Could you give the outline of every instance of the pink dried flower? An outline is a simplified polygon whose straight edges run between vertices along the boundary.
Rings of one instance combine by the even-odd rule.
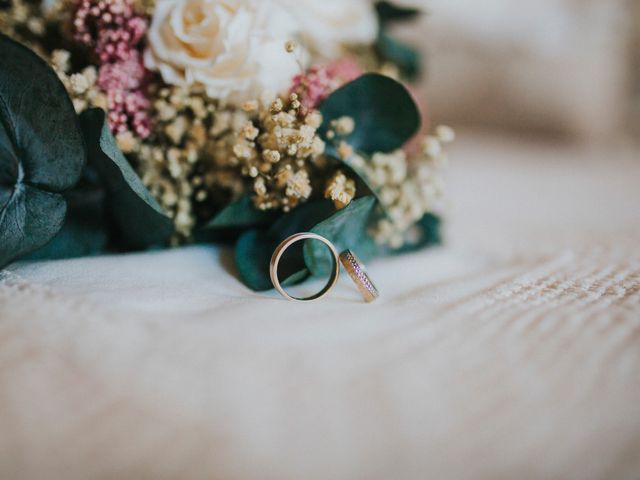
[[[317,107],[336,87],[326,67],[320,66],[314,66],[305,73],[294,77],[291,92],[296,93],[304,109],[308,111]]]
[[[141,138],[147,138],[151,132],[151,123],[148,111],[150,104],[148,99],[139,91],[113,91],[108,93],[108,118],[111,129],[114,134],[122,133],[131,130]]]
[[[136,17],[127,21],[125,27],[117,29],[107,29],[98,33],[95,45],[95,52],[101,63],[114,62],[127,60],[136,47],[146,30],[146,25],[142,19]]]
[[[75,37],[77,41],[88,46],[100,48],[101,43],[104,48],[107,44],[122,43],[130,47],[135,47],[142,38],[147,28],[145,19],[135,13],[131,4],[128,0],[80,0],[74,17]]]
[[[364,73],[362,67],[354,57],[348,56],[349,57],[344,57],[328,65],[328,69],[330,76],[339,80],[343,84],[353,81]]]
[[[97,84],[103,91],[107,92],[121,90],[138,90],[142,88],[146,73],[142,61],[142,55],[137,51],[133,51],[127,59],[114,63],[107,63],[102,65],[99,70]]]
[[[74,17],[75,37],[76,41],[92,49],[97,59],[99,67],[98,87],[107,94],[109,111],[108,118],[113,133],[122,133],[131,128],[140,138],[146,138],[150,133],[150,119],[148,113],[149,103],[143,93],[146,74],[142,61],[140,50],[140,44],[147,30],[148,25],[146,19],[135,12],[129,0],[80,0]]]
[[[294,77],[291,92],[296,93],[303,107],[302,111],[303,115],[306,111],[317,108],[331,93],[341,86],[353,80],[362,74],[362,70],[357,61],[350,57],[347,57],[338,61],[325,66],[316,65],[310,68],[306,73],[298,75]]]

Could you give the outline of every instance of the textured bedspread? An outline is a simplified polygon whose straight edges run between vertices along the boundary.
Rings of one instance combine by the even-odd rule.
[[[345,275],[331,298],[311,304],[291,304],[275,296],[250,293],[234,278],[228,251],[202,246],[175,251],[42,263],[15,264],[0,275],[0,479],[195,478],[280,480],[399,479],[640,479],[640,159],[629,149],[584,149],[465,135],[454,149],[450,175],[452,208],[446,247],[372,263],[369,269],[383,295],[378,302],[365,306]]]

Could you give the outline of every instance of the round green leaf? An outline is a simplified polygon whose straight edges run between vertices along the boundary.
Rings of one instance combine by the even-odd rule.
[[[239,276],[243,283],[249,288],[254,291],[266,291],[273,288],[270,278],[269,269],[269,262],[277,243],[266,231],[254,230],[249,230],[240,237],[236,245],[235,254],[235,261]]]
[[[419,129],[421,121],[418,109],[411,95],[402,84],[388,77],[377,74],[366,74],[340,88],[333,93],[322,103],[320,110],[323,116],[323,122],[320,132],[328,143],[332,142],[327,136],[331,121],[347,115],[355,120],[355,130],[345,139],[355,150],[370,154],[377,152],[390,152],[402,147]]]
[[[376,244],[366,231],[376,200],[372,195],[352,201],[346,208],[340,210],[329,218],[312,228],[311,232],[323,236],[333,243],[340,253],[348,248],[364,261],[372,257],[376,251]],[[329,275],[332,261],[327,249],[319,242],[306,241],[304,247],[304,256],[305,264],[313,275]]]
[[[392,63],[397,66],[404,77],[411,80],[415,79],[420,75],[422,68],[421,57],[418,51],[414,48],[390,36],[381,31],[377,39],[376,48],[378,53],[384,60]]]
[[[249,195],[245,195],[238,200],[230,204],[215,215],[208,223],[203,226],[203,230],[221,229],[230,228],[243,228],[254,227],[271,223],[278,217],[278,213],[271,211],[264,211],[256,209]]]
[[[23,258],[30,260],[47,260],[83,257],[101,254],[107,251],[109,237],[107,229],[108,224],[104,214],[104,192],[85,185],[81,187],[77,186],[65,194],[65,199],[67,203],[67,212],[63,226],[53,239],[44,246]]]
[[[0,267],[42,246],[55,236],[63,224],[66,208],[65,201],[61,193],[75,185],[79,178],[86,158],[84,143],[73,106],[64,87],[51,67],[33,52],[5,36],[0,34]]]
[[[376,199],[372,196],[355,200],[347,207],[337,212],[330,201],[318,201],[302,206],[278,220],[269,230],[250,230],[241,236],[236,247],[236,264],[241,280],[250,288],[256,291],[264,291],[272,288],[269,272],[270,259],[277,245],[283,240],[293,234],[308,231],[321,235],[333,242],[340,251],[349,248],[365,261],[376,253],[376,245],[366,231]],[[316,241],[307,241],[294,244],[282,259],[279,273],[285,287],[303,281],[310,275],[328,275],[331,262],[330,253],[324,244]]]
[[[419,9],[397,5],[391,2],[385,1],[377,1],[375,6],[380,23],[384,25],[384,24],[392,22],[400,22],[414,19],[422,13]]]
[[[265,291],[273,288],[270,278],[269,271],[270,259],[275,249],[280,242],[293,234],[311,230],[315,225],[330,217],[335,211],[332,201],[322,200],[303,205],[298,207],[278,220],[267,230],[249,230],[241,236],[236,246],[235,255],[236,266],[242,282],[248,287],[255,291]],[[298,243],[290,248],[280,262],[280,278],[285,279],[283,286],[292,285],[304,280],[309,274],[304,261],[302,243]]]

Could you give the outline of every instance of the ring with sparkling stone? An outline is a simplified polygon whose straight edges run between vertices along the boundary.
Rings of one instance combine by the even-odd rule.
[[[351,279],[353,280],[364,299],[367,303],[372,302],[379,297],[379,292],[369,277],[363,264],[351,250],[345,250],[340,255],[340,260]]]

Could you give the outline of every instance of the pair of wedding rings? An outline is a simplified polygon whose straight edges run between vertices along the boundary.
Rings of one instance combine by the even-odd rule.
[[[293,235],[281,242],[275,250],[271,259],[270,268],[270,274],[273,285],[280,294],[289,300],[302,301],[308,301],[320,299],[329,293],[335,286],[338,280],[340,273],[340,264],[342,264],[350,277],[354,282],[366,302],[371,302],[378,298],[379,294],[377,289],[369,277],[363,265],[352,251],[346,250],[339,254],[333,244],[329,240],[322,236],[312,233],[304,232]],[[321,291],[314,295],[302,298],[294,297],[287,293],[281,285],[278,275],[278,268],[280,260],[287,249],[296,243],[305,240],[316,240],[321,242],[327,246],[332,256],[332,262],[331,275],[326,285]]]

